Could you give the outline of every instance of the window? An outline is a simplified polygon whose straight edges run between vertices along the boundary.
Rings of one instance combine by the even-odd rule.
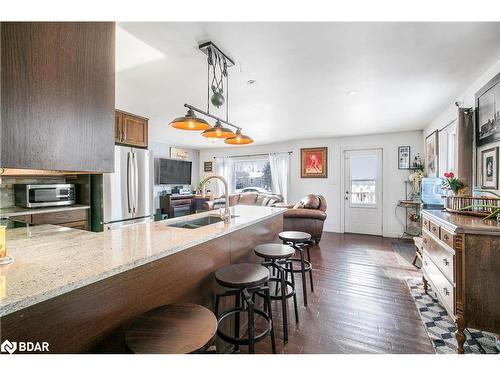
[[[247,159],[243,160],[239,159],[234,159],[233,164],[233,191],[239,193],[251,192],[270,193],[272,192],[272,181],[270,165],[268,159]]]
[[[377,204],[377,194],[376,190],[377,180],[377,157],[373,155],[360,155],[358,156],[351,156],[351,205],[360,205],[365,206],[369,205],[373,206]]]

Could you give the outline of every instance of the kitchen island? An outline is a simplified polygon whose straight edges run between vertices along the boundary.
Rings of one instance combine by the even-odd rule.
[[[7,232],[9,253],[15,258],[14,263],[0,267],[0,276],[3,280],[4,290],[0,292],[0,308],[1,340],[22,341],[48,341],[51,353],[66,353],[122,350],[115,347],[123,328],[131,319],[156,306],[177,302],[193,302],[212,308],[215,289],[213,275],[216,270],[228,264],[258,260],[253,254],[253,249],[257,244],[275,240],[283,227],[284,208],[242,206],[231,207],[231,223],[220,222],[192,229],[184,228],[178,223],[198,221],[209,215],[217,215],[216,211],[151,223],[136,224],[100,233],[92,233],[50,225],[12,229]]]

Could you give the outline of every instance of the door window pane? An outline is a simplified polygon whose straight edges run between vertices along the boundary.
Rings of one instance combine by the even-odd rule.
[[[376,205],[376,180],[351,180],[351,203],[358,205]]]
[[[376,205],[377,203],[376,181],[377,175],[377,155],[357,155],[355,156],[351,156],[351,199],[350,197],[351,204],[360,205]]]

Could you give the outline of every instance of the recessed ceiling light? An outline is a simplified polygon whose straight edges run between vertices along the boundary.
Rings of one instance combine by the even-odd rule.
[[[355,95],[357,92],[353,90],[350,91],[349,90],[347,94],[350,95]]]
[[[252,79],[248,80],[247,83],[248,85],[252,85],[256,83],[256,80]]]

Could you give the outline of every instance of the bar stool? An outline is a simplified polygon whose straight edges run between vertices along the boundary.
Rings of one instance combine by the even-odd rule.
[[[249,349],[249,353],[255,353],[255,344],[270,335],[273,353],[276,353],[274,330],[272,318],[271,302],[269,288],[266,284],[269,279],[269,270],[259,264],[245,263],[240,264],[235,264],[226,266],[216,271],[215,278],[218,284],[229,289],[224,293],[216,295],[215,311],[218,321],[217,335],[223,340],[234,345],[235,352],[238,351],[240,345],[248,345]],[[220,297],[235,296],[235,307],[218,314]],[[235,336],[231,336],[223,332],[221,328],[223,321],[233,315],[235,316]],[[247,311],[248,317],[247,338],[240,338],[240,314]],[[255,315],[259,315],[265,319],[267,323],[267,328],[262,332],[255,336]],[[267,312],[255,308],[255,294],[261,292],[264,296],[264,301]]]
[[[217,321],[215,315],[205,307],[189,303],[172,305],[164,305],[148,311],[140,316],[131,323],[126,331],[125,338],[126,345],[133,353],[142,354],[182,354],[203,352],[208,347],[215,335],[217,328]]]
[[[312,269],[309,246],[313,244],[311,240],[311,235],[308,233],[296,231],[285,231],[280,233],[279,232],[279,237],[283,242],[283,243],[291,246],[299,252],[300,258],[289,258],[290,261],[300,263],[300,269],[296,269],[292,267],[292,272],[297,273],[301,273],[304,303],[305,307],[308,305],[307,296],[306,273],[309,273],[310,280],[311,292],[314,292]],[[304,251],[307,255],[307,261],[304,257]]]
[[[293,298],[296,322],[298,323],[299,319],[295,287],[294,275],[292,268],[292,262],[287,259],[295,254],[295,249],[288,245],[271,243],[259,245],[254,249],[256,255],[265,259],[261,264],[276,271],[277,277],[270,277],[268,282],[276,282],[276,290],[274,295],[270,295],[271,300],[281,300],[283,321],[284,343],[288,343],[288,312],[287,299]],[[288,272],[291,276],[291,281],[288,280]],[[265,297],[259,291],[258,296]],[[278,284],[280,287],[280,291],[278,295]]]

